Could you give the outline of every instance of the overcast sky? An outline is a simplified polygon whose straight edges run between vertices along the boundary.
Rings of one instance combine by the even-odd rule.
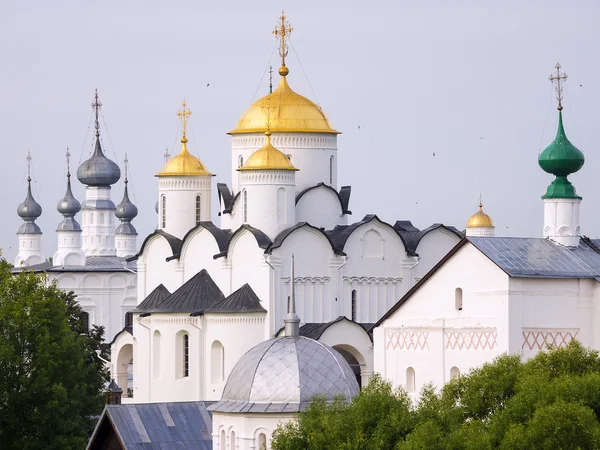
[[[130,160],[132,199],[141,212],[134,222],[140,235],[138,243],[156,227],[157,180],[166,146],[175,154],[179,149],[177,111],[184,96],[192,110],[190,148],[217,177],[213,182],[213,204],[217,206],[216,181],[231,184],[230,137],[226,134],[253,100],[268,93],[268,76],[263,76],[270,58],[275,69],[279,64],[272,31],[283,7],[294,29],[288,65],[290,85],[299,93],[319,102],[335,128],[343,132],[338,141],[338,184],[352,186],[353,222],[372,212],[389,222],[404,218],[421,228],[438,221],[463,229],[468,217],[475,212],[480,191],[499,235],[542,236],[542,196],[552,178],[537,166],[537,155],[554,137],[558,117],[549,76],[558,60],[569,77],[565,92],[565,125],[568,137],[587,156],[584,168],[571,178],[582,198],[581,229],[584,235],[600,236],[600,196],[599,183],[600,155],[599,105],[600,3],[596,1],[335,1],[103,1],[4,1],[0,16],[0,184],[0,205],[4,219],[0,223],[0,245],[11,262],[16,253],[19,219],[15,210],[26,194],[26,152],[33,153],[34,195],[45,211],[38,222],[44,233],[45,256],[52,256],[56,246],[55,229],[61,218],[55,207],[65,190],[65,148],[70,146],[74,169],[92,153],[91,106],[95,87],[99,90],[106,126],[101,128],[106,155],[121,164],[126,152]],[[113,201],[120,202],[123,186],[121,181],[113,189]],[[85,189],[75,180],[75,196],[83,202]],[[213,221],[218,224],[217,207],[213,207]]]

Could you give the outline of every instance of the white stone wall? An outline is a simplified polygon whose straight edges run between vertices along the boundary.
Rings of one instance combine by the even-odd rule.
[[[183,271],[177,270],[178,266],[177,261],[166,261],[167,258],[173,255],[173,251],[165,238],[160,235],[154,235],[146,244],[143,254],[139,257],[137,262],[138,280],[138,303],[142,302],[161,282],[171,293],[183,284]]]
[[[137,252],[137,235],[115,234],[115,244],[118,257],[128,258],[134,256]]]
[[[297,415],[288,413],[254,414],[238,414],[213,412],[212,422],[213,424],[213,450],[260,450],[258,443],[260,433],[264,433],[267,441],[267,448],[270,448],[272,434],[279,424],[287,423],[292,420]],[[226,445],[221,444],[223,439]]]
[[[417,247],[416,252],[419,256],[417,265],[409,271],[410,279],[409,284],[411,287],[434,267],[461,239],[455,234],[443,228],[437,228],[424,235],[421,239]]]
[[[580,227],[579,214],[581,199],[544,199],[544,223],[543,236],[565,246],[575,246],[579,245]]]
[[[296,222],[307,222],[318,228],[323,228],[327,230],[333,229],[337,225],[346,225],[348,221],[348,215],[342,213],[339,197],[324,185],[307,192],[301,197],[296,205]]]
[[[45,260],[42,249],[41,243],[42,235],[40,234],[18,234],[19,251],[15,259],[14,266],[19,267],[22,265],[28,266],[43,263]]]
[[[82,212],[82,248],[86,256],[116,256],[115,239],[115,208],[103,209],[97,209],[83,206]],[[86,201],[111,201],[111,187],[86,186]]]
[[[81,239],[82,231],[57,231],[57,237],[58,243],[57,250],[54,254],[53,261],[54,266],[75,265],[85,265],[86,257],[81,247]]]

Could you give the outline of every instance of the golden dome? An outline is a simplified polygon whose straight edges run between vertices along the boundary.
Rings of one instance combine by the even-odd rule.
[[[227,134],[236,134],[264,132],[269,128],[273,132],[297,132],[341,134],[331,126],[325,114],[320,107],[307,98],[294,92],[290,87],[285,76],[289,71],[286,66],[282,66],[279,71],[282,76],[279,86],[270,94],[254,102],[244,113],[237,123],[236,127]],[[270,114],[270,127],[267,127],[267,114]]]
[[[181,140],[182,146],[180,153],[169,160],[165,165],[160,173],[156,175],[157,177],[176,176],[215,176],[208,171],[199,159],[190,154],[187,148],[188,139],[184,136]]]
[[[265,144],[251,155],[242,167],[237,169],[238,171],[257,170],[284,170],[297,171],[298,169],[293,166],[287,156],[282,152],[273,146],[270,139],[271,133],[268,131],[265,132],[266,138]]]
[[[479,210],[473,215],[469,219],[466,228],[493,228],[494,226],[492,220],[490,216],[483,212],[482,203],[479,203]]]

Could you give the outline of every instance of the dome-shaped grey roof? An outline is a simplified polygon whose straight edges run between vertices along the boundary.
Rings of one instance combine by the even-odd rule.
[[[109,186],[116,183],[120,179],[121,173],[119,166],[104,155],[101,147],[99,137],[97,133],[95,149],[91,157],[80,165],[77,171],[77,179],[83,184],[90,186]]]
[[[124,193],[122,201],[117,205],[115,213],[116,217],[120,219],[127,219],[131,220],[135,218],[138,213],[138,209],[130,200],[128,196],[128,191],[127,180],[125,183]]]
[[[209,409],[219,412],[291,412],[303,410],[314,396],[319,395],[330,401],[340,395],[351,401],[359,392],[359,387],[354,374],[348,363],[337,351],[322,343],[306,337],[296,336],[285,336],[263,342],[251,349],[238,361],[227,380],[221,400]]]
[[[21,218],[26,219],[35,219],[41,216],[42,212],[42,207],[35,200],[32,195],[31,188],[31,178],[28,178],[28,185],[27,194],[25,200],[19,205],[17,209],[17,213]]]
[[[64,215],[70,216],[74,215],[81,210],[81,204],[74,196],[71,189],[70,176],[70,172],[67,175],[67,187],[66,192],[63,198],[58,202],[57,207],[58,212]]]

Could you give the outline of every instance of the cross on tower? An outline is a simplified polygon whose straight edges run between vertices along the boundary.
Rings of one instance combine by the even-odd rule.
[[[167,147],[163,156],[164,156],[165,164],[169,161],[171,155],[170,154],[168,150],[168,147]]]
[[[279,23],[275,28],[273,34],[279,41],[279,54],[282,59],[282,67],[285,67],[285,59],[288,54],[288,49],[287,40],[293,30],[283,11]]]
[[[271,64],[269,67],[269,92],[271,95],[272,91],[272,80],[273,72]]]
[[[69,150],[69,147],[67,147],[66,152],[67,173],[67,175],[68,179],[71,176],[70,171],[70,158],[71,154]]]
[[[185,100],[182,103],[182,109],[177,111],[177,115],[182,121],[182,139],[186,139],[187,127],[187,121],[192,112],[188,108],[186,111],[186,108],[187,104]]]
[[[128,182],[128,159],[127,154],[125,154],[124,161],[124,168],[125,174],[124,183],[127,184]]]
[[[95,119],[96,137],[99,137],[99,110],[102,106],[101,101],[100,103],[97,88],[95,91],[95,97],[94,95],[95,100],[93,104],[91,105],[95,112]]]
[[[27,181],[30,182],[31,180],[31,175],[30,177],[31,169],[31,162],[32,158],[30,154],[30,151],[28,151],[26,159],[27,161],[27,170],[28,176]]]
[[[270,103],[270,96],[267,96],[268,102],[260,107],[266,117],[265,123],[266,125],[267,132],[270,133],[271,129],[271,116],[276,107],[276,106]]]
[[[566,73],[560,71],[561,66],[558,62],[555,66],[556,70],[556,74],[551,74],[549,79],[552,83],[556,82],[556,88],[558,104],[557,110],[561,111],[563,109],[562,104],[563,95],[562,97],[563,86],[561,85],[561,81],[566,81],[568,77]]]

